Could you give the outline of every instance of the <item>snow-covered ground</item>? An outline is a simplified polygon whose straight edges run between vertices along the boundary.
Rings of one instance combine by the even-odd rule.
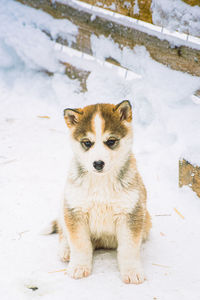
[[[0,299],[5,300],[42,299],[58,300],[71,299],[79,300],[102,299],[128,299],[197,300],[200,296],[200,269],[199,264],[200,242],[200,199],[188,188],[178,189],[178,159],[185,155],[196,164],[200,164],[200,104],[192,100],[191,96],[200,86],[200,79],[171,70],[151,60],[145,49],[137,46],[134,52],[126,49],[122,52],[111,40],[93,38],[91,42],[96,56],[101,59],[110,52],[120,59],[121,63],[138,72],[142,77],[137,79],[124,79],[107,67],[69,57],[65,53],[65,59],[92,70],[87,83],[88,91],[81,94],[79,81],[71,80],[63,74],[63,67],[57,62],[64,54],[56,50],[52,41],[46,37],[42,30],[47,30],[56,36],[61,32],[70,40],[76,37],[76,28],[70,23],[63,21],[55,21],[45,14],[12,1],[1,0],[0,11],[0,167]],[[119,102],[124,99],[130,99],[133,105],[133,121],[135,135],[134,152],[148,192],[148,207],[152,216],[153,226],[149,240],[142,246],[142,254],[147,281],[140,286],[126,285],[121,282],[116,260],[116,251],[99,251],[95,252],[93,273],[90,277],[76,281],[68,277],[63,270],[67,268],[67,264],[61,262],[57,255],[58,243],[57,236],[40,236],[40,231],[57,216],[71,153],[67,137],[67,129],[63,119],[63,107],[77,107],[98,102]],[[55,72],[52,77],[39,70],[46,70]],[[174,209],[184,215],[183,219]],[[50,118],[40,118],[46,116]]]
[[[200,7],[196,5],[197,6],[192,6],[186,3],[181,0],[152,0],[152,6],[151,4],[152,14],[152,19],[154,24],[169,28],[169,29],[187,33],[196,36],[200,36]]]

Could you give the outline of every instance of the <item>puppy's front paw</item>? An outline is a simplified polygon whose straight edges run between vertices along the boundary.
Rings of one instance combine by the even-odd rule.
[[[122,275],[122,279],[124,283],[129,284],[139,284],[143,283],[145,279],[144,274],[142,270],[132,269],[128,269],[130,270],[127,270],[120,275]]]
[[[67,274],[71,277],[75,279],[81,279],[81,278],[89,276],[91,272],[91,267],[86,265],[77,265],[69,264],[69,265],[67,269]]]

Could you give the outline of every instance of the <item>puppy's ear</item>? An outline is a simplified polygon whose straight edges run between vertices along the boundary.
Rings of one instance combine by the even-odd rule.
[[[122,121],[127,120],[125,121],[131,122],[132,118],[132,108],[131,103],[127,100],[125,100],[121,102],[115,106],[114,111],[118,111],[120,115],[120,120]]]
[[[79,116],[83,114],[82,110],[80,109],[70,109],[68,108],[64,110],[64,118],[66,123],[69,128],[70,128],[74,126],[78,123],[79,117]]]

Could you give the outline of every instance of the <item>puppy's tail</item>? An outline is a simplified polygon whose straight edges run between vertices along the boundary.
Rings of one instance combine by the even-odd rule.
[[[45,228],[41,231],[41,234],[44,235],[48,235],[58,233],[59,229],[58,221],[56,220],[53,221]]]

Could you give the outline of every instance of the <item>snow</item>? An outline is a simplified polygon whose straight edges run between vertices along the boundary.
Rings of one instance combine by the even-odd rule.
[[[109,5],[105,4],[107,3],[103,3],[99,1],[95,3],[95,5],[106,8],[110,9],[115,11],[116,9],[116,4],[114,2]]]
[[[1,13],[0,26],[0,41],[2,39],[0,51],[1,56],[0,61],[5,57],[3,64],[12,64],[12,61],[20,58],[21,62],[27,64],[32,68],[40,69],[42,68],[52,72],[58,71],[61,67],[58,63],[54,53],[54,45],[48,37],[43,31],[49,33],[51,37],[55,39],[59,36],[67,39],[70,45],[76,38],[76,35],[78,31],[76,26],[67,20],[58,20],[54,19],[49,15],[41,11],[35,11],[28,7],[24,7],[12,1],[1,0],[0,13]],[[13,47],[15,49],[15,53],[9,56],[8,52],[12,51]],[[30,48],[34,49],[34,51],[30,51]],[[39,39],[40,43],[37,43]]]
[[[92,37],[92,46],[97,59],[103,59],[112,52],[112,57],[119,60],[122,65],[136,71],[142,78],[123,78],[105,64],[100,65],[95,60],[87,61],[82,58],[74,57],[55,48],[54,42],[43,33],[44,28],[55,36],[61,32],[70,38],[72,30],[76,36],[76,28],[63,20],[55,21],[44,13],[23,6],[13,1],[1,0],[0,13],[0,93],[1,97],[0,118],[1,137],[0,160],[0,298],[4,300],[42,299],[46,300],[83,299],[129,299],[198,300],[200,292],[200,274],[199,261],[200,243],[199,238],[200,214],[200,199],[187,187],[178,189],[178,161],[186,152],[188,160],[193,157],[196,163],[200,164],[199,150],[200,122],[200,105],[192,100],[191,96],[200,86],[199,78],[171,70],[153,61],[144,47],[135,47],[134,52],[127,49],[122,50],[109,39]],[[78,281],[68,278],[62,270],[67,268],[67,264],[61,262],[57,256],[58,240],[57,235],[47,236],[39,235],[43,228],[57,216],[62,195],[71,153],[66,126],[63,119],[63,109],[67,107],[77,107],[98,102],[110,102],[117,103],[124,99],[130,99],[133,105],[134,147],[139,169],[148,191],[148,208],[152,216],[153,226],[149,240],[142,248],[142,258],[147,279],[142,286],[126,285],[121,282],[117,264],[115,251],[99,251],[95,252],[93,273],[90,277]],[[64,70],[58,62],[61,58],[91,70],[87,83],[88,91],[81,94],[78,80],[71,80],[63,74]],[[184,220],[175,212],[174,207],[183,215]],[[43,70],[55,72],[51,77]]]
[[[200,36],[200,7],[196,5],[197,6],[192,6],[187,4],[180,0],[166,0],[168,1],[153,0],[151,8],[152,10],[152,19],[154,24],[169,28],[169,29],[187,33],[196,36]]]
[[[131,7],[131,3],[127,1],[126,2],[125,0],[123,5],[126,9],[130,9]]]
[[[138,0],[136,0],[134,5],[133,12],[134,14],[138,14],[139,16],[140,11],[138,3]]]

